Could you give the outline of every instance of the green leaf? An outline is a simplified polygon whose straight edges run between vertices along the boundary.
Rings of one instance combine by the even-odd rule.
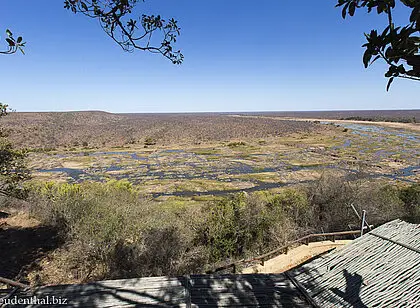
[[[343,7],[342,12],[342,18],[345,19],[347,11],[347,7],[348,8],[350,3],[345,3],[347,4]]]
[[[394,77],[391,77],[388,82],[386,89],[387,93],[388,92],[391,85],[394,79]]]
[[[349,7],[349,14],[350,16],[354,16],[356,7],[356,4],[353,2],[352,2]]]
[[[11,46],[15,46],[15,42],[11,39],[10,38],[6,38],[6,40],[10,47]]]
[[[88,9],[88,8],[85,2],[81,2],[82,9],[83,8],[86,12]]]
[[[370,51],[368,50],[366,50],[363,56],[363,62],[366,69],[369,65],[369,63],[371,59],[372,55]]]

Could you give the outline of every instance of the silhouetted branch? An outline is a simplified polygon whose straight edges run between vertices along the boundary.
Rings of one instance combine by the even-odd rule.
[[[180,34],[180,30],[175,19],[166,20],[162,19],[160,15],[143,15],[137,18],[132,18],[132,11],[141,0],[65,0],[65,8],[69,9],[75,13],[81,13],[91,18],[98,19],[103,30],[109,36],[125,51],[130,52],[136,50],[148,51],[154,53],[160,53],[175,64],[181,64],[184,57],[180,50],[176,51],[172,48]],[[151,41],[155,33],[160,33],[160,43],[152,45]]]
[[[24,55],[24,52],[23,47],[24,47],[26,43],[24,41],[23,43],[23,38],[19,36],[17,39],[15,39],[12,32],[8,29],[6,31],[7,38],[6,36],[5,40],[7,44],[8,45],[6,50],[2,51],[0,51],[0,54],[13,54],[17,52],[19,49]]]

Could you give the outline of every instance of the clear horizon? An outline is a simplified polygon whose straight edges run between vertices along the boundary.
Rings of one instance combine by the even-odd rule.
[[[183,31],[176,46],[185,54],[185,63],[177,67],[161,56],[138,51],[131,54],[123,52],[101,29],[96,21],[64,10],[62,1],[39,0],[35,5],[22,0],[4,0],[0,13],[0,31],[2,40],[7,27],[17,35],[22,35],[27,42],[26,55],[0,56],[2,94],[0,100],[19,112],[40,111],[100,110],[115,113],[255,112],[358,110],[395,110],[418,109],[420,89],[414,81],[396,80],[390,90],[386,92],[385,66],[378,62],[368,69],[364,69],[362,61],[364,37],[363,33],[385,25],[384,17],[358,11],[355,17],[343,20],[333,1],[314,4],[311,0],[304,4],[289,0],[282,2],[267,0],[260,3],[218,0],[194,2],[183,0],[139,3],[139,11],[177,18]],[[408,17],[405,11],[396,10],[395,21],[404,23]]]
[[[28,112],[26,113],[59,112],[102,112],[116,114],[185,114],[208,113],[295,113],[302,113],[309,112],[307,113],[324,112],[332,112],[330,113],[339,112],[343,112],[372,111],[376,112],[389,111],[420,111],[420,109],[357,109],[339,109],[317,110],[256,110],[248,111],[250,110],[224,111],[191,111],[169,112],[164,111],[138,112],[114,112],[103,110],[92,110],[94,109],[86,110],[57,110],[35,111],[19,111],[12,108],[12,112],[23,113]]]

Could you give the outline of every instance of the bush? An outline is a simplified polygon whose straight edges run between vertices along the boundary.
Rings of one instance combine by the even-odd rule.
[[[245,146],[246,144],[245,142],[241,141],[237,142],[230,142],[228,145],[228,147],[236,147]]]
[[[312,210],[313,209],[309,206],[308,197],[304,191],[296,189],[286,188],[279,193],[271,196],[268,200],[268,206],[273,209],[277,211],[281,211],[281,214],[286,217],[291,221],[294,229],[289,232],[296,236],[305,233],[310,227],[310,221],[313,215]],[[287,239],[283,239],[282,243],[283,242]],[[288,241],[291,238],[287,238]]]
[[[0,132],[0,193],[4,195],[9,195],[17,197],[22,197],[26,195],[26,192],[23,188],[22,183],[30,177],[30,173],[26,165],[26,158],[27,154],[26,151],[19,150],[15,150],[12,145],[6,137]]]
[[[414,223],[420,223],[420,184],[416,183],[418,184],[412,184],[411,186],[403,187],[399,192],[399,198],[401,199],[404,204],[405,208],[408,213],[407,219],[413,222]]]
[[[348,228],[346,224],[354,223],[358,223],[354,215],[350,206],[356,199],[356,194],[353,186],[348,182],[344,176],[338,176],[328,172],[324,172],[318,181],[316,181],[308,185],[308,197],[312,213],[311,217],[308,218],[308,222],[312,229],[320,231],[321,226],[325,232],[332,231],[341,231]]]
[[[31,188],[31,212],[44,223],[58,228],[67,242],[66,261],[60,264],[66,273],[78,268],[78,275],[90,280],[167,275],[172,276],[202,272],[221,261],[248,257],[262,254],[304,235],[312,233],[347,230],[349,223],[358,227],[360,222],[349,205],[353,204],[359,211],[366,210],[369,223],[375,226],[396,218],[418,217],[420,188],[418,184],[400,189],[383,183],[349,181],[347,177],[325,172],[320,179],[302,188],[285,188],[278,193],[262,192],[251,194],[241,193],[201,205],[175,207],[145,199],[128,181],[112,181],[105,183],[57,184],[51,183],[33,184]]]
[[[330,231],[341,231],[347,229],[349,225],[360,225],[360,221],[354,213],[351,207],[352,203],[359,213],[366,209],[369,223],[377,226],[393,219],[406,217],[408,211],[403,207],[404,202],[399,197],[399,191],[397,187],[378,182],[367,182],[349,181],[348,177],[335,175],[331,173],[324,173],[319,180],[309,185],[308,188],[309,201],[312,208],[313,216],[309,218],[310,223],[314,229],[318,230],[321,226],[325,232]]]
[[[277,195],[266,193],[249,195],[245,194],[238,194],[209,205],[207,209],[207,217],[198,234],[198,240],[201,245],[209,247],[211,260],[217,262],[227,258],[233,258],[246,255],[258,254],[283,244],[294,237],[299,230],[298,225],[301,219],[306,219],[305,213],[308,205],[304,194],[294,189],[288,189]]]
[[[397,187],[386,184],[373,183],[368,186],[364,186],[360,191],[358,198],[356,200],[357,207],[361,210],[366,210],[369,223],[377,226],[394,219],[406,217],[407,213],[403,202],[399,197],[399,192]]]
[[[156,143],[157,143],[155,139],[151,137],[147,137],[145,140],[144,144],[145,146],[156,145]]]
[[[105,184],[97,183],[69,184],[54,184],[34,185],[31,198],[32,208],[32,214],[46,224],[54,226],[63,231],[61,235],[67,240],[68,245],[69,263],[67,267],[83,269],[88,279],[104,279],[137,277],[155,275],[179,275],[200,270],[206,262],[205,249],[191,244],[194,238],[193,230],[188,228],[187,222],[193,223],[193,216],[180,220],[174,211],[162,209],[152,202],[141,197],[137,191],[130,183],[123,181],[111,181]],[[186,210],[184,216],[188,214]]]

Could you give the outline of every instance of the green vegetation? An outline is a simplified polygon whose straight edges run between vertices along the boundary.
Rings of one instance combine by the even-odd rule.
[[[238,141],[240,142],[232,142],[228,143],[228,147],[233,147],[233,148],[235,147],[246,146],[246,143],[242,141]]]
[[[177,210],[169,209],[142,198],[137,191],[130,183],[122,181],[111,181],[105,184],[95,183],[71,184],[59,184],[49,183],[33,186],[30,198],[32,214],[44,223],[55,227],[61,232],[61,236],[67,241],[66,264],[68,270],[75,267],[82,272],[87,279],[97,279],[117,277],[136,277],[167,274],[174,275],[181,273],[197,271],[196,264],[205,264],[194,259],[201,259],[202,254],[197,252],[201,247],[194,248],[192,230],[187,227],[187,223],[193,224],[196,216],[184,209],[182,220],[177,217]]]
[[[51,262],[59,262],[61,269],[67,275],[77,269],[78,277],[83,276],[85,281],[101,279],[200,273],[226,261],[261,254],[308,233],[346,230],[350,224],[358,228],[359,223],[349,205],[353,204],[359,209],[367,210],[370,223],[377,225],[398,217],[403,218],[418,213],[419,184],[400,188],[381,183],[348,182],[345,178],[324,174],[321,179],[307,186],[283,189],[278,193],[261,192],[252,194],[241,193],[213,201],[196,199],[194,206],[177,199],[159,202],[145,199],[136,187],[125,181],[111,181],[106,183],[59,184],[55,183],[31,184],[30,213],[44,224],[57,228],[67,244],[55,256]],[[38,274],[45,279],[41,268]]]
[[[372,117],[353,116],[349,117],[341,118],[341,120],[351,120],[362,121],[381,122],[390,122],[409,123],[417,123],[417,121],[415,117],[408,118],[406,117],[384,117],[380,116]]]
[[[201,227],[198,233],[199,242],[210,249],[210,259],[214,262],[222,261],[227,258],[237,258],[262,252],[266,250],[280,245],[293,237],[298,221],[295,220],[293,214],[303,212],[308,209],[308,204],[306,199],[304,193],[292,189],[288,189],[277,195],[263,194],[246,195],[244,194],[238,194],[210,204],[206,207],[207,217],[205,222]]]
[[[147,137],[145,140],[144,145],[147,146],[154,145],[156,144],[156,140],[155,139],[151,137]]]
[[[402,188],[399,192],[399,198],[403,201],[407,211],[408,211],[408,215],[407,219],[414,222],[419,222],[420,220],[420,184],[416,184]]]
[[[50,230],[57,230],[63,245],[40,259],[30,273],[42,283],[66,283],[116,278],[201,273],[230,261],[262,254],[298,237],[311,233],[348,230],[348,225],[357,230],[360,224],[349,205],[354,204],[358,210],[367,210],[370,224],[377,225],[395,218],[419,221],[419,185],[397,185],[397,180],[385,178],[416,164],[416,132],[407,132],[407,137],[399,137],[402,132],[386,129],[386,138],[377,131],[358,134],[356,129],[347,134],[339,127],[292,121],[216,116],[209,118],[191,114],[197,121],[151,117],[128,118],[119,115],[110,130],[93,132],[111,120],[111,115],[102,113],[72,114],[57,113],[49,117],[52,123],[39,121],[47,127],[51,124],[72,127],[64,118],[83,121],[69,135],[55,129],[54,135],[42,134],[46,139],[22,139],[26,131],[12,132],[13,141],[25,149],[32,141],[36,151],[30,152],[28,164],[34,172],[33,180],[24,186],[29,195],[25,205],[32,217]],[[23,114],[14,114],[15,118],[7,123],[18,129],[30,129]],[[124,147],[127,126],[133,128],[130,132],[140,143]],[[158,142],[160,146],[145,150],[142,141]],[[394,178],[416,180],[419,174],[414,173]],[[156,128],[161,122],[169,128],[161,135]],[[4,143],[5,152],[18,154],[9,144]],[[248,191],[261,191],[225,196],[230,191]],[[62,144],[55,151],[43,151],[56,146],[58,141]],[[17,157],[24,167],[24,152]],[[197,147],[197,140],[206,140],[205,144]],[[70,149],[76,141],[79,148]],[[20,167],[9,173],[16,175]],[[79,184],[60,183],[83,181]],[[20,177],[16,187],[22,187]],[[114,145],[112,140],[123,140]],[[128,181],[109,180],[124,178]],[[57,182],[44,183],[45,179]],[[7,166],[13,165],[5,160]]]
[[[366,68],[377,60],[382,59],[388,67],[385,77],[389,78],[387,89],[388,90],[395,77],[399,77],[413,80],[420,81],[420,54],[419,56],[420,40],[419,34],[420,28],[420,2],[412,0],[338,0],[337,6],[342,7],[342,17],[345,18],[347,14],[353,16],[357,10],[364,8],[370,13],[373,11],[383,15],[387,21],[387,26],[382,30],[371,30],[370,34],[365,34],[367,43],[362,46],[366,48],[363,58],[363,62]],[[407,15],[407,24],[403,26],[397,26],[393,17],[397,1],[401,4],[398,9],[401,10],[406,9]]]
[[[14,149],[11,142],[7,139],[7,134],[0,128],[0,194],[8,196],[10,195],[19,197],[23,196],[25,192],[22,188],[21,185],[23,181],[29,178],[29,171],[26,167],[26,151]],[[0,118],[1,118],[7,115],[7,105],[0,103]]]
[[[29,178],[29,171],[26,167],[26,163],[25,160],[26,156],[26,152],[21,150],[15,150],[5,136],[0,136],[0,193],[8,195],[21,196],[25,193],[20,184],[25,180]]]
[[[205,148],[201,149],[193,149],[193,153],[197,154],[198,155],[207,155],[205,156],[218,154],[221,152],[218,149],[214,148]]]

